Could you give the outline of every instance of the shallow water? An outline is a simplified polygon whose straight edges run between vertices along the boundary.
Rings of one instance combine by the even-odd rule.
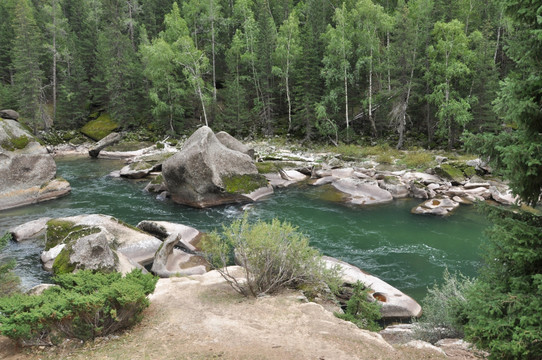
[[[478,251],[487,222],[473,207],[461,206],[453,216],[445,218],[410,214],[410,209],[421,201],[412,199],[397,200],[389,204],[369,207],[352,207],[326,200],[326,187],[305,186],[277,190],[273,196],[265,200],[248,206],[249,217],[267,220],[275,218],[292,223],[310,237],[312,245],[320,249],[323,253],[353,264],[379,277],[418,300],[422,300],[428,286],[440,281],[445,267],[452,271],[461,271],[464,275],[474,276],[480,259]],[[233,205],[201,210],[158,200],[154,196],[143,191],[146,182],[126,180],[108,177],[109,173],[122,167],[122,162],[109,160],[78,158],[58,158],[58,174],[72,184],[72,193],[67,197],[39,204],[0,212],[0,235],[12,227],[45,216],[56,218],[81,214],[100,213],[114,216],[135,226],[140,220],[161,220],[182,223],[208,232],[243,215],[243,206]],[[18,264],[16,270],[26,288],[47,280],[50,276],[40,269],[39,255],[44,241],[33,240],[28,242],[11,243],[0,254],[0,258],[15,258]]]

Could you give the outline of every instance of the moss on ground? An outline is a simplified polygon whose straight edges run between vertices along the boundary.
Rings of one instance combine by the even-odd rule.
[[[81,130],[82,133],[94,140],[97,141],[101,140],[119,127],[119,124],[110,118],[109,114],[103,114],[96,119],[89,121]]]
[[[268,183],[266,178],[259,174],[249,174],[245,175],[234,175],[222,178],[225,187],[225,191],[232,194],[246,194],[251,192],[259,188],[267,186]]]
[[[145,170],[149,169],[153,167],[153,165],[147,162],[143,161],[137,161],[135,162],[130,164],[129,167],[132,170]]]
[[[454,165],[450,164],[443,164],[439,167],[435,168],[435,172],[440,176],[457,182],[460,182],[464,180],[464,176],[463,171]]]

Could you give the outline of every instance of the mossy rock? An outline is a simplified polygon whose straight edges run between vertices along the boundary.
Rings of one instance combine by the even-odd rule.
[[[81,130],[82,133],[94,140],[97,141],[101,140],[115,130],[119,128],[119,124],[110,118],[109,114],[103,114],[96,119],[89,121]]]
[[[150,163],[145,161],[137,161],[135,162],[130,164],[129,167],[132,170],[137,171],[142,170],[146,170],[151,168],[154,166]]]
[[[450,164],[442,164],[441,166],[434,169],[437,175],[444,178],[451,180],[453,182],[460,183],[465,181],[465,177],[463,171],[459,168],[454,165]]]
[[[152,179],[150,183],[154,185],[159,185],[163,183],[164,183],[164,179],[162,175],[163,174],[160,174],[158,175]]]
[[[83,225],[76,225],[73,222],[64,220],[52,219],[47,222],[46,239],[45,250],[48,250],[62,243],[68,244],[79,238],[100,232],[100,228]]]
[[[245,175],[234,175],[222,178],[224,185],[226,193],[237,194],[246,194],[251,192],[259,188],[267,186],[268,182],[266,178],[262,175],[258,174],[249,174]]]
[[[54,274],[57,275],[70,273],[74,271],[76,267],[75,264],[70,263],[70,257],[71,247],[68,245],[61,251],[55,259],[52,268]]]
[[[13,137],[8,140],[4,141],[0,146],[6,150],[11,151],[24,149],[28,144],[30,142],[30,138],[25,135],[24,135],[17,137]]]

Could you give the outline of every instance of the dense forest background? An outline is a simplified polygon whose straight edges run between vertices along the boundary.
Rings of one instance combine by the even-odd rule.
[[[0,108],[15,108],[34,129],[71,129],[81,127],[93,113],[107,112],[126,129],[144,128],[157,133],[178,134],[191,131],[203,123],[239,136],[254,135],[290,134],[300,139],[349,142],[385,139],[400,148],[410,144],[454,147],[464,129],[476,132],[499,130],[502,122],[493,110],[499,84],[515,66],[503,49],[518,35],[498,0],[373,0],[179,0],[177,4],[170,0],[1,0],[0,8]]]

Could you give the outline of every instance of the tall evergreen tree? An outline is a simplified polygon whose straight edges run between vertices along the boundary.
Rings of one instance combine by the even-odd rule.
[[[12,55],[14,71],[14,82],[19,106],[18,108],[22,115],[32,126],[36,133],[39,124],[43,124],[46,129],[49,123],[44,107],[45,99],[44,90],[42,86],[44,78],[43,70],[40,67],[41,50],[42,39],[34,17],[34,9],[30,0],[22,0],[16,2],[14,14],[14,19],[13,26],[15,37],[12,50]]]

